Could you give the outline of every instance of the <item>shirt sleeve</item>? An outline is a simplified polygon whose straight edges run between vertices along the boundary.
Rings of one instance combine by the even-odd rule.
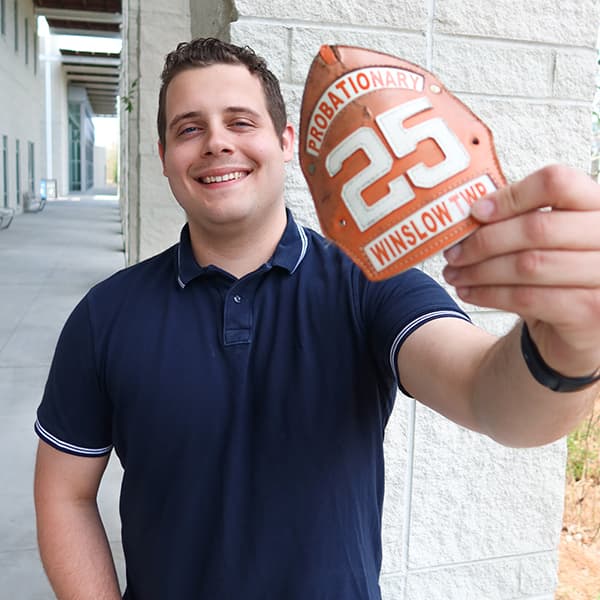
[[[420,270],[413,268],[389,279],[379,282],[372,282],[365,280],[362,296],[363,317],[370,343],[377,360],[382,367],[393,374],[399,388],[403,393],[410,396],[401,383],[397,369],[397,355],[404,341],[418,328],[429,321],[440,318],[459,318],[470,322],[468,315],[462,310],[441,285]]]
[[[111,425],[112,417],[111,403],[102,388],[98,372],[94,341],[93,328],[91,324],[87,296],[74,309],[64,326],[58,341],[35,424],[35,431],[42,440],[61,451],[80,456],[100,456],[108,454],[112,447]]]

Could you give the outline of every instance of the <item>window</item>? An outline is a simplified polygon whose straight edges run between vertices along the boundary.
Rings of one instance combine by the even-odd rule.
[[[25,65],[29,64],[29,19],[25,17],[24,24],[24,34],[25,54]]]
[[[18,52],[19,46],[19,39],[18,16],[18,0],[14,0],[14,46],[15,52]]]
[[[8,207],[8,138],[6,135],[2,135],[2,160],[3,182],[3,205],[5,208]]]
[[[33,142],[28,142],[28,190],[32,196],[36,195],[35,194],[35,146]]]
[[[15,164],[16,168],[16,203],[19,207],[21,203],[21,198],[20,175],[20,141],[16,139],[16,160]]]
[[[70,191],[81,191],[81,126],[80,105],[77,103],[69,102],[68,110],[69,128],[69,187]]]

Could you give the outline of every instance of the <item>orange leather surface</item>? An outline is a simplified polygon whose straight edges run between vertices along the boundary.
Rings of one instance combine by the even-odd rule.
[[[476,229],[478,224],[468,213],[473,201],[506,183],[497,159],[490,130],[428,71],[404,60],[372,50],[347,46],[322,46],[309,71],[302,100],[299,143],[301,168],[307,181],[324,235],[341,247],[361,268],[369,279],[381,280],[414,266],[435,253],[455,243]]]

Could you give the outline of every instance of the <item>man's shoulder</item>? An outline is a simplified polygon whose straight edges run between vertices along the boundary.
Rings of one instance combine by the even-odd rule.
[[[89,298],[101,300],[107,300],[115,296],[120,296],[130,290],[137,289],[141,294],[145,289],[154,288],[158,285],[163,285],[176,282],[177,275],[176,270],[176,254],[178,243],[159,253],[118,271],[93,286],[88,293]]]

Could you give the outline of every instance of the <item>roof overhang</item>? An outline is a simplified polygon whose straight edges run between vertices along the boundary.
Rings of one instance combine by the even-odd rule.
[[[51,33],[92,35],[120,37],[120,29],[122,18],[121,0],[34,0],[36,15],[45,17],[49,25]]]
[[[52,35],[80,35],[94,37],[103,37],[120,38],[122,18],[121,0],[34,0],[35,11],[36,15],[46,17]],[[60,49],[64,73],[70,84],[85,87],[93,112],[99,116],[116,116],[119,84],[120,55],[101,52],[84,52]]]
[[[120,58],[119,54],[97,53],[68,50],[62,49],[61,53],[63,70],[69,84],[84,87],[93,111],[97,116],[116,116],[116,103],[119,92],[119,72]]]

